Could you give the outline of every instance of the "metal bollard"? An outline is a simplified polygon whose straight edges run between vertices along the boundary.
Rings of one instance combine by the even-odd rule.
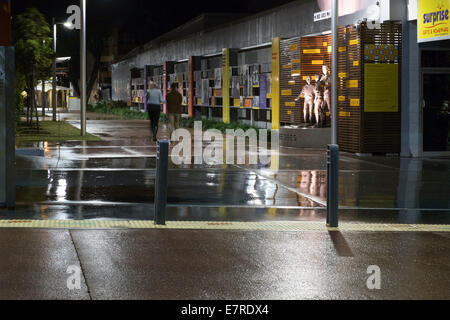
[[[154,221],[156,225],[166,225],[166,214],[167,192],[168,163],[169,157],[169,141],[163,140],[158,142],[157,155],[157,164],[155,182],[155,219]]]
[[[339,145],[328,145],[327,160],[327,226],[334,228],[337,228],[339,224],[339,217],[338,212],[339,208],[339,204],[338,200],[339,196]]]

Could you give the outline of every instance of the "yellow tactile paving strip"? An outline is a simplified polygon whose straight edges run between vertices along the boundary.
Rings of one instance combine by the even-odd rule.
[[[0,228],[25,228],[48,229],[169,229],[192,230],[237,230],[260,231],[292,231],[296,232],[307,231],[324,232],[332,230],[337,230],[345,232],[450,232],[450,225],[401,224],[351,223],[345,222],[340,224],[338,229],[327,228],[324,222],[286,221],[244,222],[223,222],[201,221],[168,221],[166,226],[157,226],[151,221],[122,221],[100,220],[83,220],[79,221],[73,220],[0,220]]]

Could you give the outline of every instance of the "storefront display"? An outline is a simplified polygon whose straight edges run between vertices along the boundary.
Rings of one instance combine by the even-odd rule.
[[[359,25],[339,28],[339,47],[338,58],[339,62],[338,107],[338,143],[343,151],[358,153],[400,153],[401,122],[400,79],[402,32],[402,24],[395,22],[385,22],[379,25],[379,28],[368,28],[366,23],[362,21]]]

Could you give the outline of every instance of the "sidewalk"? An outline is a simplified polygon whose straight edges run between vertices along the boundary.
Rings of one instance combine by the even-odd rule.
[[[17,157],[17,208],[13,210],[0,209],[0,225],[8,227],[0,229],[0,299],[450,299],[450,231],[450,158],[405,159],[380,157],[359,158],[342,153],[340,165],[340,203],[341,233],[325,229],[326,154],[324,150],[304,150],[281,148],[277,166],[225,165],[170,165],[167,220],[174,224],[198,223],[195,230],[171,228],[129,229],[129,224],[139,220],[148,224],[153,218],[153,205],[156,147],[149,137],[148,121],[88,120],[88,131],[103,138],[100,142],[41,143],[46,157]],[[81,289],[72,291],[67,288],[67,268],[72,265],[81,267]],[[381,290],[368,290],[368,266],[379,266],[381,274]],[[269,229],[248,227],[253,224],[273,224]],[[439,226],[424,232],[423,224]],[[168,133],[163,125],[160,138]],[[69,222],[79,223],[81,227],[71,227]],[[68,119],[70,123],[79,127],[78,121]],[[289,229],[292,224],[300,224],[299,228]],[[353,231],[349,224],[358,224]]]
[[[0,231],[0,282],[2,286],[0,299],[282,299],[449,299],[450,237],[448,233],[378,233],[266,232],[196,230],[190,231],[166,230],[42,230],[4,229]],[[81,289],[72,291],[67,288],[67,269],[69,265],[82,266]],[[381,290],[369,290],[366,285],[368,277],[367,268],[375,264],[381,269]]]

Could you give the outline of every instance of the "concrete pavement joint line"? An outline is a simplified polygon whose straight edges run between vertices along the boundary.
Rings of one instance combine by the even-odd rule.
[[[121,149],[125,151],[134,155],[138,155],[141,156],[142,154],[141,152],[135,151],[130,149],[130,148],[122,146]]]
[[[325,222],[301,221],[278,221],[256,222],[237,222],[215,221],[168,221],[166,226],[156,226],[153,221],[143,220],[128,221],[98,220],[0,220],[0,228],[23,228],[46,229],[153,229],[168,229],[191,230],[234,230],[257,231],[285,231],[304,232],[308,231],[321,232],[333,231],[334,230],[345,232],[450,232],[450,225],[401,224],[384,224],[380,223],[376,224],[358,223],[341,223],[339,228],[327,228]]]
[[[77,256],[78,261],[80,266],[81,272],[85,282],[87,290],[88,296],[89,294],[89,299],[92,300],[92,298],[89,286],[85,275],[85,271],[82,264],[78,250],[74,241],[73,238],[71,230],[69,228],[69,233],[71,241]]]

